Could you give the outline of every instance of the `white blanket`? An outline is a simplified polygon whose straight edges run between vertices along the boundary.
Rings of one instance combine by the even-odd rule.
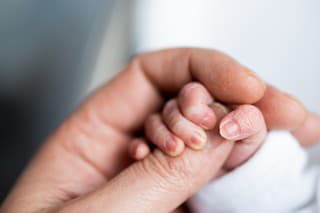
[[[210,183],[189,201],[190,207],[196,212],[204,213],[209,212],[215,213],[232,212],[241,212],[245,213],[258,212],[278,213],[295,212],[317,212],[320,208],[317,207],[318,199],[317,193],[320,192],[318,176],[319,172],[318,168],[312,167],[308,167],[307,153],[303,150],[295,139],[288,132],[271,132],[267,138],[265,143],[257,153],[247,162],[238,168],[216,181]]]

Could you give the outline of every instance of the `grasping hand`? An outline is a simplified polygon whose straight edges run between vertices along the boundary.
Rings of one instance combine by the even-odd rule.
[[[267,131],[265,122],[262,114],[259,109],[252,105],[242,105],[235,107],[234,111],[228,114],[230,109],[222,104],[215,101],[206,88],[199,83],[194,82],[184,86],[177,97],[168,101],[164,107],[162,113],[157,113],[150,115],[145,124],[146,139],[136,138],[130,143],[129,148],[131,155],[138,160],[144,159],[150,152],[146,138],[147,139],[167,154],[171,156],[179,156],[184,150],[185,146],[195,150],[201,150],[205,145],[207,141],[211,144],[216,141],[223,140],[222,138],[218,139],[221,135],[225,140],[232,141],[237,141],[227,161],[225,162],[224,169],[230,170],[238,166],[243,163],[256,152],[263,142]]]
[[[121,72],[114,79],[98,90],[82,104],[77,111],[70,116],[42,147],[21,176],[13,190],[5,201],[1,209],[4,212],[74,212],[166,212],[174,210],[218,172],[229,155],[233,144],[217,142],[215,146],[197,152],[187,149],[181,157],[171,158],[157,151],[141,162],[131,163],[127,154],[128,143],[134,136],[135,132],[141,130],[144,121],[150,114],[159,110],[163,104],[164,97],[170,96],[174,97],[179,90],[189,82],[196,80],[202,83],[214,98],[225,103],[236,104],[250,104],[262,99],[257,105],[265,116],[268,128],[296,128],[302,124],[306,116],[305,109],[296,101],[278,91],[274,91],[271,97],[263,98],[265,87],[262,81],[255,75],[229,57],[217,51],[198,49],[172,49],[141,55],[136,58]],[[274,107],[283,112],[280,118],[277,113],[271,114],[269,109]]]

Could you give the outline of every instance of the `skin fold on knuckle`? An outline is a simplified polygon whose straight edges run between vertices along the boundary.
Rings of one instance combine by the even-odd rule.
[[[175,126],[175,124],[179,122],[179,120],[180,120],[175,107],[175,103],[172,101],[171,101],[166,104],[166,105],[163,112],[164,118],[164,119],[166,122],[171,128]]]
[[[147,137],[151,140],[153,140],[157,141],[161,139],[161,133],[163,129],[163,127],[157,125],[158,119],[159,118],[155,115],[153,115],[149,117],[146,122],[145,129]]]

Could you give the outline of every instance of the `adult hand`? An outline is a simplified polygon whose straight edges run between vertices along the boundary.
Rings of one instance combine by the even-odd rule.
[[[168,157],[157,150],[142,162],[131,163],[127,154],[127,144],[141,128],[146,117],[151,113],[159,110],[165,97],[175,94],[186,83],[196,80],[204,84],[216,99],[225,103],[240,104],[254,103],[262,98],[258,105],[264,114],[269,128],[294,129],[302,125],[307,115],[302,105],[290,97],[278,91],[272,89],[272,94],[263,99],[265,87],[262,81],[250,71],[222,53],[210,50],[196,49],[172,49],[138,56],[120,73],[113,80],[97,91],[72,115],[61,126],[46,142],[24,172],[2,207],[3,212],[52,212],[56,211],[67,212],[165,212],[172,211],[203,186],[220,169],[232,148],[233,142],[223,143],[219,140],[202,150],[197,152],[187,149],[182,156],[175,158]],[[283,113],[271,112],[272,107]]]

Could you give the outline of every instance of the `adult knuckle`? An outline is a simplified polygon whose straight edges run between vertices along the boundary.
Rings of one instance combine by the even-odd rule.
[[[153,155],[148,158],[148,161],[144,161],[144,167],[147,172],[151,172],[155,174],[162,180],[169,184],[177,185],[181,184],[181,186],[184,186],[190,182],[191,181],[187,181],[193,176],[190,163],[188,160],[182,157],[172,158],[166,156],[159,151],[157,151],[153,153]]]

